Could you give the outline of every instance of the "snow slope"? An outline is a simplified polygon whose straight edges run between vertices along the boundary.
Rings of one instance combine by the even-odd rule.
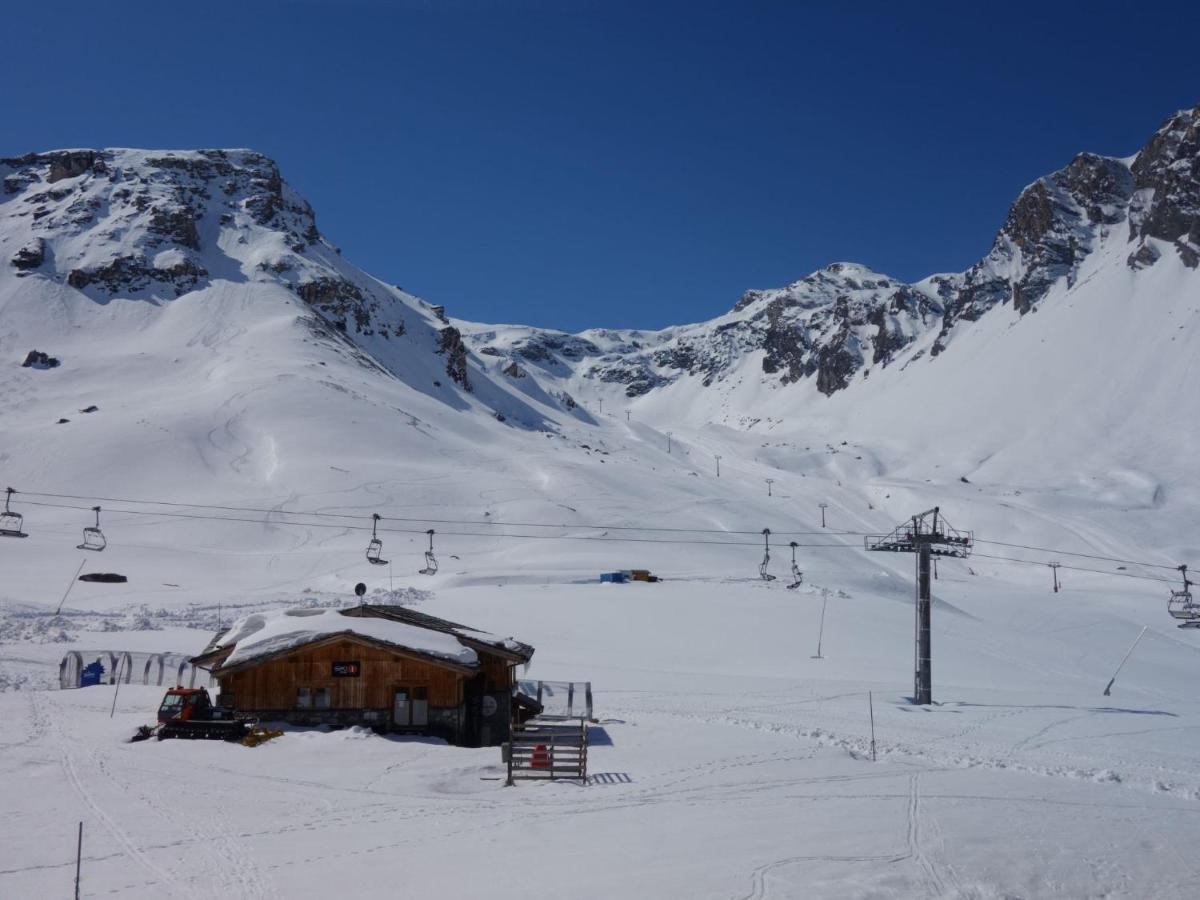
[[[84,820],[84,896],[393,896],[399,889],[523,898],[533,885],[574,897],[1195,897],[1200,877],[1189,851],[1200,836],[1200,708],[1193,691],[1200,641],[1165,616],[1165,600],[1179,562],[1197,563],[1194,368],[1200,300],[1187,229],[1175,244],[1155,196],[1187,209],[1187,181],[1102,157],[1045,188],[1052,214],[1043,221],[1033,185],[998,243],[1021,251],[1008,302],[989,303],[1000,262],[906,286],[850,263],[753,298],[726,318],[653,335],[603,329],[578,335],[461,322],[346,263],[269,161],[249,151],[148,152],[74,151],[0,162],[0,478],[14,486],[29,538],[0,541],[0,778],[9,813],[0,823],[0,897],[63,896],[71,887],[76,822]],[[499,786],[499,753],[361,733],[294,730],[258,748],[122,741],[154,714],[159,688],[51,690],[65,648],[200,651],[220,620],[350,604],[358,580],[390,599],[536,647],[527,678],[591,680],[597,697],[590,784]],[[934,609],[934,707],[911,707],[912,559],[863,551],[861,540],[935,504],[979,539],[973,559],[940,562]],[[110,545],[83,568],[127,574],[126,584],[74,583],[80,532],[98,503]],[[1067,265],[1059,254],[1089,215],[1078,188],[1119,164],[1129,175],[1088,191],[1129,193],[1128,205],[1105,204]],[[661,584],[598,585],[601,570],[650,567]],[[1100,692],[1143,624],[1150,628],[1108,698]],[[376,511],[389,568],[363,558]],[[431,527],[441,568],[434,577],[418,575]],[[757,579],[764,529],[771,528],[772,583]],[[785,589],[792,540],[805,585]],[[864,320],[900,292],[906,300],[880,324]],[[61,360],[53,369],[19,365],[35,349]],[[816,335],[798,356],[779,334]],[[871,761],[868,692],[873,697],[878,759]],[[1158,154],[1181,126],[1176,119],[1149,147]],[[1045,563],[1065,562],[1057,595]],[[673,377],[653,358],[672,351]]]

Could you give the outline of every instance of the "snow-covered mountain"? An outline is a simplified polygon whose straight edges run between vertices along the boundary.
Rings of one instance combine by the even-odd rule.
[[[560,413],[576,415],[576,397],[624,402],[666,393],[677,411],[680,386],[699,387],[683,416],[742,425],[804,411],[814,392],[831,397],[875,376],[898,381],[911,364],[929,365],[989,313],[1011,322],[1062,295],[1081,299],[1117,284],[1134,293],[1145,270],[1182,267],[1179,290],[1196,289],[1200,247],[1200,115],[1199,107],[1171,116],[1140,152],[1123,160],[1081,153],[1068,166],[1029,185],[1014,202],[987,256],[963,273],[937,274],[911,285],[854,263],[835,263],[783,288],[748,291],[727,314],[707,322],[655,331],[596,329],[573,335],[537,328],[483,325],[448,319],[442,309],[380,282],[348,264],[318,230],[312,208],[283,181],[275,163],[251,151],[148,152],[128,150],[62,151],[1,160],[0,251],[7,260],[5,319],[10,322],[71,300],[77,291],[97,305],[138,299],[161,310],[177,298],[235,284],[276,298],[286,295],[306,340],[323,342],[456,407],[471,408],[524,427],[549,428]],[[749,382],[772,387],[808,386],[753,403],[740,388]]]
[[[1199,107],[1172,115],[1139,153],[1121,160],[1082,152],[1064,168],[1034,182],[1015,200],[987,255],[963,273],[936,274],[912,285],[853,263],[835,263],[781,289],[747,291],[727,315],[701,324],[648,332],[603,330],[570,335],[538,329],[469,327],[468,343],[476,352],[510,358],[552,378],[575,376],[591,382],[621,385],[629,399],[681,381],[697,378],[705,387],[752,378],[783,386],[811,379],[817,392],[829,396],[891,366],[900,369],[922,357],[935,358],[954,342],[955,336],[993,310],[1007,310],[1019,317],[1034,311],[1056,288],[1062,294],[1074,289],[1088,260],[1105,251],[1114,256],[1102,279],[1126,284],[1129,271],[1142,271],[1166,259],[1194,271],[1200,261],[1200,115]],[[763,410],[740,409],[739,415],[760,418]]]

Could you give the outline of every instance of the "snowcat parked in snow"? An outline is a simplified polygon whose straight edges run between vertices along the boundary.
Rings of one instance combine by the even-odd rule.
[[[145,740],[152,736],[160,740],[171,738],[241,741],[251,732],[255,719],[237,716],[232,709],[214,706],[206,688],[175,688],[168,689],[158,710],[158,724],[154,727],[142,726],[132,740]]]

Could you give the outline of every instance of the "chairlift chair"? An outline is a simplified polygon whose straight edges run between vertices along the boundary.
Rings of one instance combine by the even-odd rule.
[[[101,507],[95,505],[92,509],[95,514],[95,526],[88,526],[83,529],[83,539],[81,544],[77,545],[77,549],[100,552],[104,550],[107,544],[106,539],[100,528],[100,515]]]
[[[389,561],[381,558],[382,542],[377,535],[377,525],[381,518],[379,514],[373,514],[373,519],[372,536],[366,550],[366,558],[371,564],[380,565],[387,565]]]
[[[11,496],[16,492],[9,486],[6,491],[4,511],[0,516],[0,536],[24,538],[28,536],[23,530],[23,518],[22,514],[12,511],[10,507]]]
[[[770,564],[769,541],[770,529],[766,528],[762,531],[764,538],[764,556],[759,568],[759,573],[762,580],[767,581],[771,581],[777,578],[768,572],[769,562]]]
[[[793,582],[787,585],[787,589],[794,590],[800,587],[803,581],[803,573],[799,570],[796,558],[796,550],[798,546],[797,542],[792,541],[790,545],[792,553],[791,564],[791,569]]]
[[[1181,620],[1178,628],[1200,628],[1200,605],[1195,602],[1190,591],[1191,583],[1187,575],[1187,566],[1182,564],[1179,568],[1183,578],[1183,590],[1172,590],[1168,603],[1168,612],[1172,617]]]
[[[432,576],[438,572],[438,563],[433,551],[433,537],[435,533],[434,529],[429,529],[427,533],[429,537],[429,548],[425,553],[425,559],[426,563],[425,567],[419,570],[420,574]]]

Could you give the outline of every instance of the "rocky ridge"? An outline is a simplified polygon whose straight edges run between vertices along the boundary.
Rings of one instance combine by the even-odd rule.
[[[820,394],[833,395],[875,371],[939,356],[959,331],[999,307],[1026,316],[1057,283],[1073,284],[1082,263],[1104,245],[1127,244],[1126,263],[1134,273],[1156,265],[1169,253],[1191,269],[1200,265],[1200,111],[1199,107],[1173,114],[1134,158],[1118,159],[1086,153],[1027,187],[1012,205],[987,255],[964,272],[934,275],[912,285],[854,263],[836,262],[783,288],[747,291],[726,315],[707,322],[655,331],[596,329],[576,334],[533,328],[480,325],[446,318],[445,311],[373,279],[342,260],[339,251],[320,234],[312,207],[284,181],[275,162],[249,149],[160,152],[128,150],[67,150],[0,159],[0,219],[15,223],[0,251],[14,277],[51,279],[103,303],[115,298],[169,301],[221,279],[283,286],[303,305],[313,333],[396,375],[400,369],[388,362],[416,349],[431,356],[457,390],[472,394],[479,377],[495,375],[497,383],[537,382],[537,401],[576,411],[571,393],[607,386],[635,399],[684,379],[698,379],[706,388],[751,374],[776,388],[808,383]]]
[[[534,329],[504,335],[484,325],[467,333],[468,343],[481,354],[526,361],[548,378],[574,377],[623,386],[626,397],[637,397],[686,377],[699,377],[705,386],[733,377],[752,354],[763,378],[783,386],[812,379],[816,390],[828,396],[904,357],[903,364],[944,351],[959,328],[1002,306],[1022,316],[1033,311],[1055,283],[1073,284],[1083,260],[1112,240],[1129,243],[1127,265],[1134,270],[1147,269],[1173,248],[1184,265],[1195,268],[1200,258],[1200,106],[1171,115],[1137,156],[1124,160],[1082,152],[1063,169],[1039,179],[1022,191],[1010,209],[987,255],[963,273],[937,274],[912,285],[853,263],[835,263],[781,289],[747,291],[728,314],[709,322],[655,332],[590,331],[577,335]]]

